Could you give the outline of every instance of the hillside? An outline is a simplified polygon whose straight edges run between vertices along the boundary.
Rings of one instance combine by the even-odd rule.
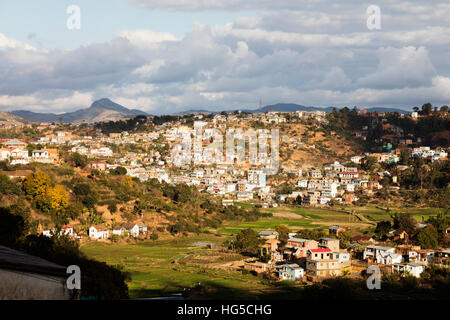
[[[306,170],[312,167],[320,167],[324,164],[335,160],[344,161],[348,160],[348,155],[357,154],[363,151],[362,147],[354,141],[336,133],[326,134],[322,127],[317,127],[313,125],[296,124],[285,128],[282,132],[283,136],[295,137],[300,144],[290,140],[280,144],[281,167],[286,168],[299,168]]]
[[[0,111],[0,126],[18,126],[29,123],[29,120],[28,120],[23,117],[10,113],[11,112]]]

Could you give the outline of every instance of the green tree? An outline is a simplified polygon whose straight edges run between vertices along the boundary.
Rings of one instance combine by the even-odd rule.
[[[114,175],[126,175],[127,173],[127,169],[123,167],[119,166],[117,168],[113,169],[110,170],[110,173]]]
[[[375,232],[380,238],[387,234],[390,231],[391,227],[391,223],[388,221],[382,221],[378,222],[376,227]]]
[[[394,220],[394,228],[406,231],[410,237],[414,235],[416,231],[416,228],[417,224],[413,216],[405,213],[396,213],[393,220]]]
[[[70,159],[74,165],[74,166],[82,168],[86,167],[86,166],[88,163],[88,159],[86,155],[83,155],[79,154],[81,153],[75,152],[71,154]]]
[[[0,174],[0,193],[3,194],[12,194],[19,195],[21,192],[19,186],[15,183],[7,176],[3,174]]]
[[[437,229],[430,225],[420,231],[417,236],[417,240],[419,241],[420,246],[424,249],[436,249],[438,245],[438,234]]]
[[[258,247],[260,243],[260,242],[257,234],[253,229],[249,228],[241,231],[236,235],[236,249],[237,249],[243,252],[256,253]]]
[[[280,246],[283,247],[286,245],[289,238],[289,235],[290,231],[288,227],[284,225],[280,225],[276,227],[275,231],[277,231],[279,235],[278,238],[278,239],[280,242]]]
[[[428,115],[432,113],[432,107],[431,103],[427,103],[423,105],[422,106],[421,114],[424,115]]]
[[[306,239],[319,240],[319,239],[327,236],[327,233],[322,229],[319,228],[315,229],[303,229],[297,232],[297,237]]]
[[[436,230],[438,235],[438,239],[441,243],[446,234],[446,230],[448,227],[448,222],[447,215],[444,213],[440,213],[435,217],[431,217],[428,219],[428,223],[432,225]]]
[[[371,156],[368,156],[363,159],[362,164],[361,166],[363,170],[368,171],[373,171],[377,163],[377,159],[375,157]]]

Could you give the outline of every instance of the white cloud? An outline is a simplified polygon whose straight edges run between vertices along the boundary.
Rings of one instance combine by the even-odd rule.
[[[378,69],[374,72],[366,75],[357,81],[361,87],[374,88],[380,88],[384,89],[391,88],[418,87],[431,84],[432,78],[436,75],[436,71],[429,57],[427,49],[424,47],[417,48],[411,46],[402,48],[382,48],[378,50],[379,64]]]
[[[175,41],[180,40],[171,33],[161,32],[157,32],[150,30],[141,29],[139,30],[122,30],[117,32],[117,37],[128,39],[133,45],[138,46],[147,47],[152,45],[156,43],[167,41]]]
[[[73,111],[90,105],[93,101],[92,94],[87,92],[83,93],[77,91],[63,94],[63,96],[55,97],[50,94],[47,97],[45,93],[38,93],[30,95],[16,96],[0,95],[0,108],[10,111],[19,110],[19,109],[30,110],[37,112],[56,113],[60,113],[69,110]]]

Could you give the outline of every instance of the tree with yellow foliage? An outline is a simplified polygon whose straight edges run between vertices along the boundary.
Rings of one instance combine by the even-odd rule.
[[[126,175],[124,181],[124,185],[129,188],[132,188],[134,183],[132,177],[128,175]]]
[[[69,196],[63,185],[57,185],[53,188],[48,189],[48,198],[50,202],[50,206],[52,210],[55,210],[56,212],[60,212],[68,207],[69,201]]]
[[[34,199],[37,197],[45,197],[48,191],[51,186],[51,179],[45,172],[38,171],[26,177],[23,183],[23,188],[26,194],[30,199]]]

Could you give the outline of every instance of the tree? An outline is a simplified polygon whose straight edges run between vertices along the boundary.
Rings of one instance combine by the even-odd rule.
[[[428,115],[432,113],[432,107],[431,103],[427,103],[423,105],[422,104],[422,109],[421,114],[424,115]]]
[[[379,222],[378,222],[376,227],[375,232],[379,237],[381,237],[385,235],[390,231],[391,227],[391,223],[388,221],[381,221]]]
[[[98,201],[98,196],[97,192],[94,191],[89,184],[85,183],[78,183],[74,188],[74,192],[84,205],[88,208],[93,208]]]
[[[400,150],[400,159],[399,163],[403,165],[407,165],[409,161],[410,157],[410,153],[409,149],[405,148],[404,148]]]
[[[297,237],[306,239],[319,240],[319,239],[327,236],[327,233],[323,230],[319,228],[315,229],[303,229],[297,232]]]
[[[119,166],[117,168],[109,170],[111,171],[109,172],[113,175],[126,175],[127,173],[127,169],[123,167]]]
[[[277,231],[279,235],[278,238],[278,239],[280,242],[280,246],[283,247],[286,245],[289,238],[289,235],[290,231],[288,227],[284,225],[280,225],[276,227],[275,231]]]
[[[411,215],[404,213],[396,213],[394,217],[394,228],[397,229],[403,230],[407,232],[409,236],[412,236],[416,231],[416,227],[417,223]]]
[[[86,196],[90,194],[92,192],[91,187],[89,184],[85,183],[80,183],[76,185],[73,190],[75,194],[75,195],[80,196]]]
[[[372,171],[375,167],[377,163],[377,159],[375,157],[371,156],[368,156],[364,158],[362,164],[362,169],[366,171]]]
[[[424,249],[436,249],[438,245],[438,234],[437,229],[430,225],[420,231],[417,236],[417,240],[419,241],[420,246]]]
[[[441,107],[440,110],[441,112],[448,113],[449,109],[450,108],[446,105],[445,105]]]
[[[73,162],[74,166],[82,168],[86,167],[86,166],[88,162],[87,156],[81,154],[77,152],[75,152],[71,154],[70,159]]]
[[[26,177],[23,183],[23,188],[27,196],[31,199],[38,197],[43,197],[48,194],[48,190],[51,186],[51,179],[45,172],[38,171]]]
[[[236,248],[239,250],[244,252],[255,253],[260,243],[257,233],[253,230],[253,229],[249,228],[241,231],[236,235]]]
[[[431,217],[428,219],[428,223],[432,225],[436,230],[438,235],[438,240],[439,242],[443,241],[444,238],[446,234],[446,230],[448,227],[448,221],[447,217],[445,213],[440,213],[435,217]]]
[[[13,194],[18,195],[21,193],[20,189],[16,183],[12,182],[10,178],[7,176],[3,174],[0,174],[0,194]]]
[[[32,151],[35,150],[36,147],[32,144],[28,144],[26,148],[28,151],[28,156],[32,157],[30,156],[32,156]]]
[[[69,203],[69,197],[68,193],[62,185],[57,185],[53,188],[48,189],[48,195],[51,209],[58,213],[67,208]]]

